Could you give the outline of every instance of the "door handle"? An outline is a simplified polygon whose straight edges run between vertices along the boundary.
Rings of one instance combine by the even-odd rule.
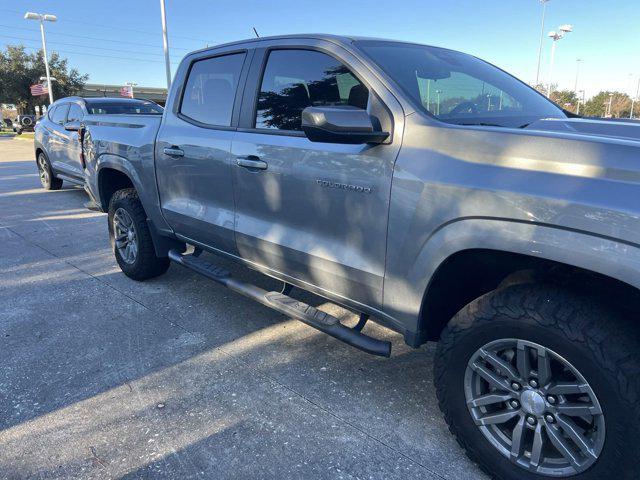
[[[266,170],[268,165],[265,161],[261,160],[256,156],[251,155],[246,157],[237,157],[237,165],[245,168],[257,170]]]
[[[173,146],[171,147],[165,147],[163,150],[164,154],[175,157],[183,157],[184,155],[184,151],[177,147]]]

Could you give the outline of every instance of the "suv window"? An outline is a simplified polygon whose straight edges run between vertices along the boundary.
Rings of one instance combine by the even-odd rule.
[[[67,104],[58,104],[50,117],[54,123],[62,125],[65,121],[65,120],[69,105]]]
[[[231,126],[233,106],[245,53],[226,55],[194,62],[188,76],[181,104],[180,113],[196,121],[210,125],[221,126]]]
[[[83,113],[82,108],[78,105],[74,103],[70,106],[67,116],[67,122],[80,121],[83,117]]]
[[[301,114],[303,109],[310,106],[326,106],[347,105],[363,109],[367,109],[368,90],[350,71],[347,67],[334,58],[321,52],[306,50],[275,50],[270,52],[263,76],[256,112],[256,128],[271,128],[285,130],[301,130]]]

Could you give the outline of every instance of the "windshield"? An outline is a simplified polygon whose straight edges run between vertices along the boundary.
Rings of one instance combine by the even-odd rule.
[[[509,127],[523,127],[535,120],[552,117],[567,118],[561,109],[531,88],[505,72],[473,56],[441,48],[393,42],[367,41],[357,41],[357,45],[368,55],[395,81],[414,102],[431,115],[444,122],[468,125],[491,125]]]
[[[152,102],[98,102],[92,101],[86,104],[89,114],[156,114],[162,115],[163,111],[162,107]]]

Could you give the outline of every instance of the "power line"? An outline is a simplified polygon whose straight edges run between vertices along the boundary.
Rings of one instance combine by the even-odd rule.
[[[77,47],[82,48],[89,48],[93,50],[100,50],[116,52],[123,53],[131,53],[128,51],[124,50],[107,48],[103,47],[98,47],[79,44],[74,43],[70,43],[55,41],[53,42],[49,41],[48,44],[55,45],[61,45]],[[38,41],[31,38],[22,37],[0,34],[0,37],[23,41],[39,43]],[[160,53],[142,52],[136,52],[137,55],[143,55],[164,56]],[[177,56],[172,57],[180,59],[183,57]]]
[[[103,28],[107,28],[113,30],[115,26],[113,25],[107,25],[103,24],[86,22],[86,20],[69,18],[65,17],[64,19],[60,19],[57,21],[62,22],[78,23],[84,25],[95,26]],[[119,29],[143,34],[148,35],[158,36],[158,32],[152,32],[133,28],[127,27],[118,26]],[[176,35],[172,35],[172,38],[178,38],[200,42],[205,43],[214,43],[212,42],[208,42],[205,40],[198,38]],[[23,12],[15,10],[1,8],[0,11],[3,11],[23,15]]]
[[[78,38],[96,41],[103,41],[116,43],[123,44],[128,44],[138,46],[143,46],[155,48],[158,48],[158,44],[148,44],[136,42],[132,42],[120,40],[116,40],[104,38],[86,36],[74,34],[62,33],[57,32],[53,31],[47,31],[47,36],[54,35]],[[39,31],[34,29],[23,27],[17,27],[1,24],[0,23],[0,27],[18,30],[28,31],[37,33]],[[176,47],[171,47],[175,50],[191,51],[192,49]]]
[[[81,55],[93,57],[107,58],[114,59],[130,61],[145,62],[160,63],[164,63],[164,61],[160,60],[143,59],[139,58],[134,58],[115,56],[95,54],[84,52],[78,52],[63,50],[56,49],[55,52],[76,55]],[[38,48],[34,47],[25,46],[25,49],[36,51],[38,51]]]

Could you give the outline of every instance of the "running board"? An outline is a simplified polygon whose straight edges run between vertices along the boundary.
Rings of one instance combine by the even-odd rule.
[[[391,352],[391,342],[379,340],[361,333],[359,330],[348,327],[340,323],[339,319],[280,292],[270,292],[256,286],[233,278],[228,271],[196,256],[183,254],[171,249],[167,254],[171,260],[233,290],[281,313],[291,318],[298,320],[354,347],[374,355],[389,357]]]

